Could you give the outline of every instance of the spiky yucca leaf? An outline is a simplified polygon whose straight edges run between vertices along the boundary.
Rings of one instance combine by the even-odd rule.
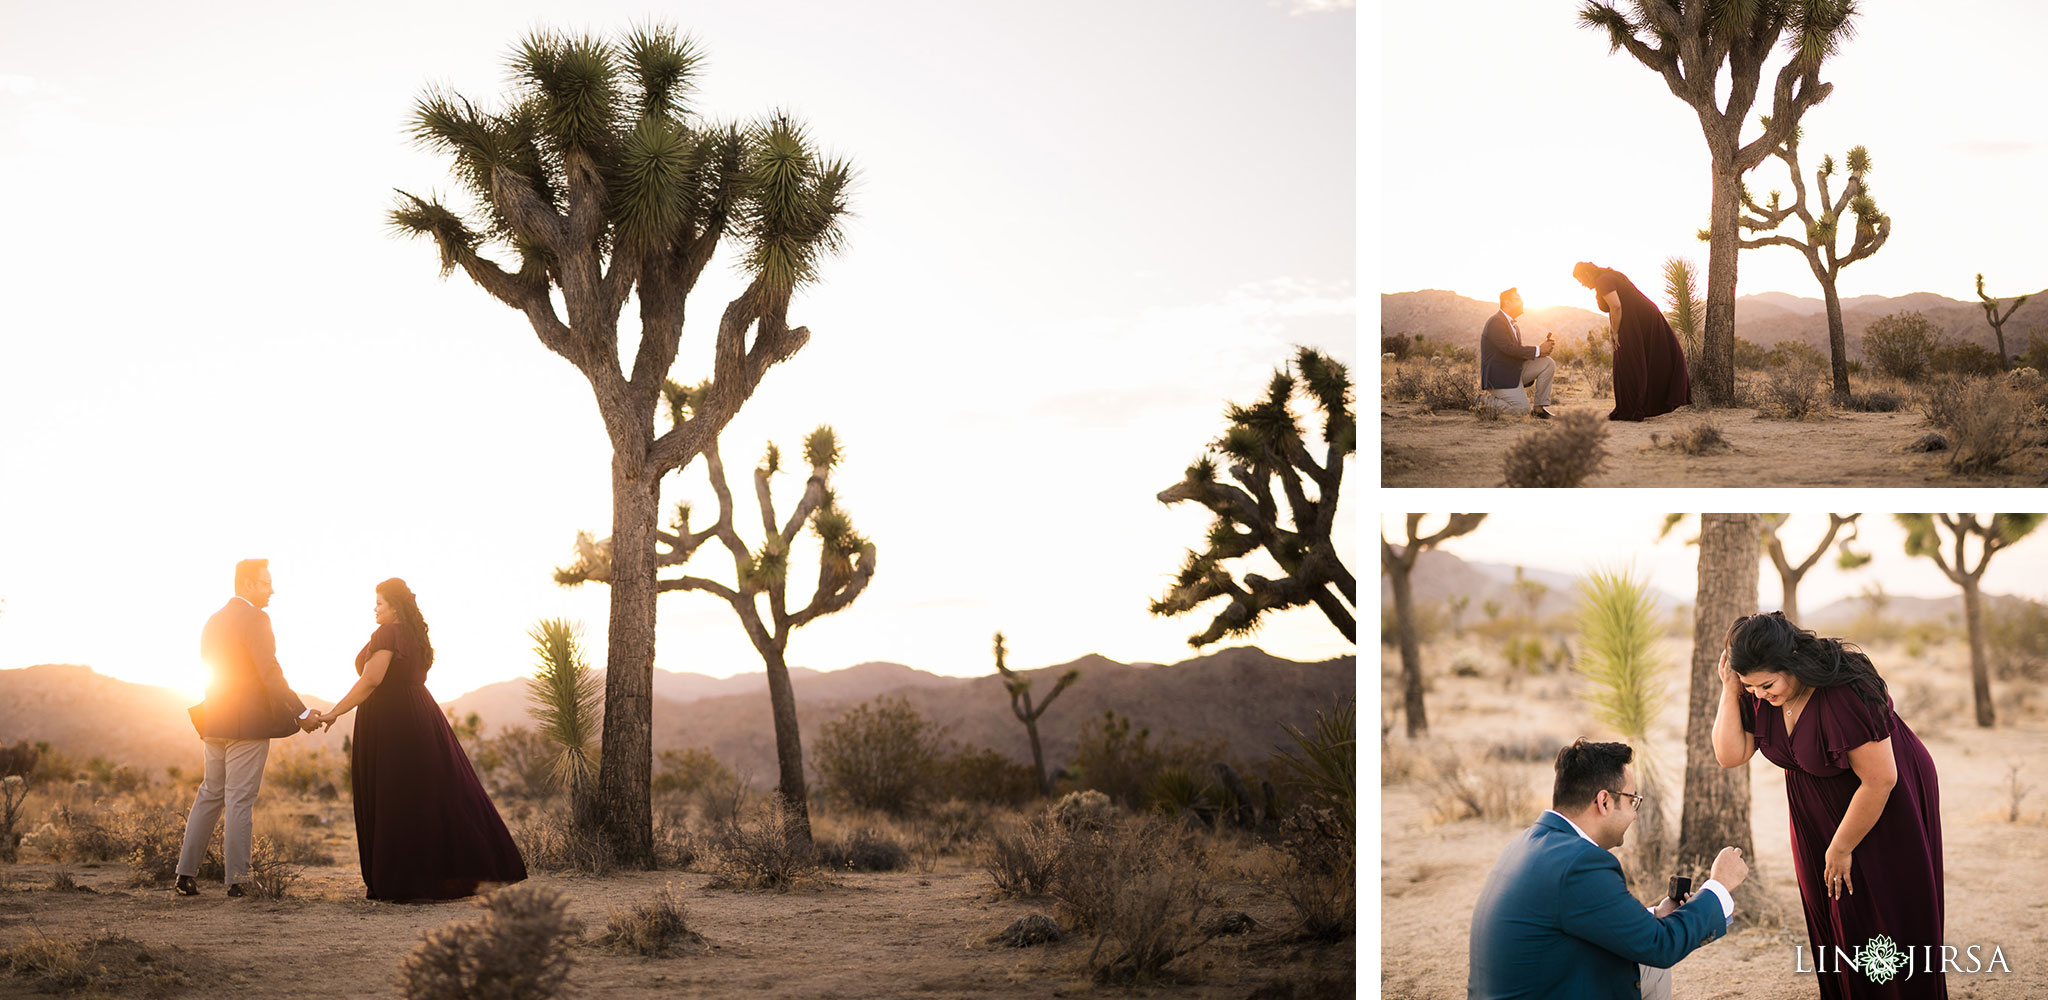
[[[1666,314],[1671,326],[1682,337],[1689,352],[1697,353],[1701,331],[1700,324],[1705,307],[1698,295],[1697,270],[1689,260],[1674,256],[1665,261],[1666,298],[1671,302],[1671,308]]]
[[[679,35],[668,26],[647,25],[631,30],[622,41],[622,49],[640,92],[639,116],[677,117],[689,113],[682,98],[693,89],[694,74],[702,61],[702,56],[693,39]]]
[[[688,217],[689,198],[700,148],[679,124],[665,118],[650,116],[642,118],[621,145],[618,162],[611,176],[609,208],[620,238],[636,246],[658,246],[677,237]]]
[[[588,788],[597,771],[597,741],[602,727],[602,683],[584,659],[576,642],[579,629],[563,619],[543,620],[528,632],[539,660],[533,677],[528,681],[529,711],[553,751],[549,764],[552,776],[564,788],[573,792]]]
[[[511,62],[515,79],[527,85],[540,100],[540,129],[560,152],[576,147],[600,156],[611,150],[617,121],[619,92],[617,53],[612,45],[599,38],[585,35],[569,36],[545,30],[532,33],[524,40]]]
[[[434,200],[424,199],[399,190],[401,205],[389,213],[390,226],[394,233],[405,235],[427,235],[434,239],[440,255],[440,277],[447,278],[460,263],[473,259],[481,237],[466,226],[460,217]]]
[[[781,462],[780,451],[778,446],[771,442],[766,445],[762,460],[757,468],[771,475],[779,473]]]
[[[1647,580],[1630,571],[1596,570],[1579,584],[1578,621],[1581,651],[1576,669],[1591,682],[1585,694],[1596,718],[1639,746],[1644,746],[1659,711],[1668,699],[1662,661],[1655,644],[1663,628]],[[1655,770],[1653,758],[1646,752],[1640,756],[1645,770]]]
[[[828,425],[820,425],[806,439],[804,447],[804,457],[807,465],[814,469],[821,468],[835,468],[843,457],[834,430]]]
[[[1284,727],[1294,742],[1295,750],[1282,750],[1275,756],[1294,776],[1296,785],[1334,811],[1339,817],[1347,836],[1355,835],[1355,771],[1356,765],[1355,702],[1347,702],[1328,712],[1318,710],[1313,725],[1307,733],[1291,725]]]

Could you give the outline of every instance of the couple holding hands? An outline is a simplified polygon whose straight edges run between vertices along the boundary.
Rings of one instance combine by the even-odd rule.
[[[275,591],[267,560],[251,559],[235,565],[235,596],[208,620],[201,637],[202,656],[211,670],[205,701],[191,709],[192,721],[204,745],[204,775],[186,824],[177,871],[177,894],[199,895],[196,877],[201,859],[224,813],[223,856],[228,897],[244,897],[251,872],[253,812],[271,740],[326,727],[352,710],[358,710],[350,756],[350,781],[362,874],[368,898],[384,900],[449,899],[474,894],[482,883],[514,883],[527,877],[523,859],[424,681],[435,655],[415,596],[402,579],[390,579],[376,585],[375,631],[354,660],[359,679],[343,699],[325,714],[313,711],[287,686],[275,653],[275,638],[266,609]]]
[[[1945,947],[1942,845],[1937,774],[1927,749],[1894,710],[1883,679],[1856,647],[1799,628],[1780,612],[1742,617],[1730,628],[1718,669],[1721,685],[1711,743],[1722,768],[1746,767],[1757,752],[1784,771],[1790,818],[1790,860],[1797,879],[1811,952],[1789,957],[1794,974],[1815,974],[1821,998],[1944,998],[1953,948]],[[1482,889],[1472,917],[1467,996],[1478,1000],[1670,997],[1670,966],[1727,931],[1736,913],[1732,893],[1750,873],[1738,847],[1721,849],[1700,892],[1687,896],[1688,880],[1673,878],[1673,896],[1648,909],[1630,896],[1613,849],[1620,846],[1640,804],[1629,745],[1579,740],[1559,751],[1551,808],[1503,852]],[[1884,964],[1854,958],[1881,955]]]

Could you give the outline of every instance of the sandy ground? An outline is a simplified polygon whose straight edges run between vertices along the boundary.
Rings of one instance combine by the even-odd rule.
[[[1904,718],[1926,744],[1937,765],[1942,800],[1948,941],[1956,947],[2000,945],[2012,974],[1949,975],[1949,994],[1957,1000],[2020,1000],[2048,996],[2048,903],[2039,891],[2048,862],[2048,802],[2041,778],[2048,773],[2048,727],[2030,692],[2008,691],[2027,705],[2026,718],[1981,731],[1961,712],[1967,690],[1966,651],[1944,649],[1930,666],[1885,671]],[[1530,823],[1548,802],[1552,769],[1549,759],[1493,764],[1531,796],[1524,815],[1510,821],[1437,822],[1431,814],[1440,797],[1426,777],[1382,786],[1382,988],[1389,999],[1464,996],[1472,906],[1502,847]],[[1739,910],[1731,934],[1698,950],[1673,969],[1675,997],[1792,1000],[1818,996],[1814,978],[1796,972],[1796,946],[1807,942],[1786,842],[1789,825],[1782,771],[1759,756],[1751,760],[1754,873],[1775,903],[1788,908],[1782,921]],[[1458,653],[1433,645],[1424,656],[1436,667],[1429,700],[1431,735],[1411,752],[1425,757],[1444,748],[1459,748],[1471,759],[1495,745],[1560,746],[1579,735],[1613,739],[1587,720],[1575,677],[1529,677],[1510,693],[1499,674],[1468,678],[1448,676],[1453,657],[1480,659],[1476,645]],[[1676,692],[1653,733],[1675,781],[1683,779],[1682,693]],[[2018,823],[2008,823],[2008,766],[2020,763],[2022,783],[2034,785]],[[1668,643],[1667,663],[1688,663],[1689,647]],[[1397,720],[1389,759],[1409,752]],[[1386,656],[1389,690],[1398,676],[1398,654]],[[1872,650],[1880,665],[1905,662],[1903,655]],[[1902,690],[1902,682],[1924,687],[1925,696]],[[1668,799],[1676,828],[1676,791]],[[1398,715],[1399,694],[1386,701]],[[1906,713],[1918,704],[1921,718]]]
[[[1155,996],[1243,999],[1264,986],[1284,997],[1349,996],[1356,976],[1355,940],[1311,947],[1283,941],[1274,931],[1216,941],[1179,962],[1179,981],[1132,989],[1095,987],[1084,969],[1093,941],[1073,938],[1027,950],[990,945],[984,939],[1026,913],[1049,912],[1047,901],[990,900],[986,875],[963,860],[941,859],[928,871],[835,874],[832,885],[781,894],[708,889],[709,873],[665,871],[589,876],[536,874],[532,881],[565,894],[587,931],[602,930],[609,910],[650,898],[668,884],[684,902],[690,926],[706,937],[706,950],[667,958],[614,955],[589,944],[575,946],[570,988],[578,996],[632,998],[733,996],[802,998]],[[480,916],[473,903],[394,904],[365,901],[354,864],[309,868],[286,900],[227,899],[215,882],[200,897],[178,898],[167,889],[129,889],[127,866],[27,863],[0,867],[0,947],[11,947],[35,935],[72,939],[112,932],[135,939],[184,972],[184,984],[160,996],[305,997],[395,997],[399,963],[431,929]],[[1289,919],[1285,903],[1249,886],[1225,886],[1228,903],[1275,927]],[[29,995],[24,984],[0,973],[0,996]],[[90,892],[53,890],[51,880],[66,872]],[[118,995],[144,995],[140,984]]]
[[[1992,474],[1951,474],[1941,453],[1908,453],[1900,450],[1932,429],[1917,410],[1888,413],[1839,412],[1809,421],[1761,419],[1755,409],[1731,408],[1707,411],[1686,407],[1645,421],[1609,423],[1604,470],[1582,485],[1597,487],[1941,487],[2040,486],[2048,482],[2048,448],[2036,446]],[[1527,416],[1482,422],[1469,412],[1423,413],[1418,403],[1382,401],[1382,485],[1386,487],[1490,487],[1503,485],[1502,459],[1509,446],[1543,422]],[[1604,416],[1613,408],[1612,394],[1594,394],[1581,373],[1567,372],[1558,380],[1552,413],[1586,409]],[[1698,422],[1704,416],[1716,422],[1732,447],[1713,454],[1689,456],[1667,445],[1671,435]]]

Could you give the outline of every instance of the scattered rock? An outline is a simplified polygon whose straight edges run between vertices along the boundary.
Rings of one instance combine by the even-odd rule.
[[[1943,434],[1936,432],[1929,432],[1905,448],[1909,452],[1927,452],[1944,451],[1950,449],[1950,442]]]
[[[1061,940],[1063,935],[1057,923],[1046,915],[1034,913],[1019,919],[1003,931],[989,938],[990,943],[1016,947],[1028,947]]]
[[[1203,923],[1201,930],[1206,936],[1215,936],[1238,935],[1249,933],[1259,925],[1258,921],[1243,911],[1229,910],[1218,913]]]

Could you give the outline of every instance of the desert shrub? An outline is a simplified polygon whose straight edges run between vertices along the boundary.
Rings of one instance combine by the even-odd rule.
[[[564,808],[538,808],[524,820],[513,824],[510,831],[527,865],[531,868],[553,872],[574,871],[600,875],[610,872],[618,862],[607,842],[594,831],[578,829],[570,820]]]
[[[1829,408],[1828,399],[1831,389],[1824,364],[1809,358],[1796,357],[1773,368],[1757,385],[1759,415],[1765,418],[1803,420],[1825,414]]]
[[[130,869],[130,886],[138,887],[169,884],[174,879],[182,845],[185,817],[171,802],[140,803],[131,813],[126,859]],[[220,851],[217,838],[206,851],[206,863],[221,865]],[[202,870],[209,866],[202,863]]]
[[[870,826],[859,830],[843,841],[832,839],[821,840],[816,844],[818,861],[821,866],[836,870],[876,872],[895,871],[908,867],[910,860],[909,852],[902,844]]]
[[[1164,815],[1192,817],[1206,824],[1213,824],[1222,798],[1222,791],[1216,783],[1198,775],[1193,769],[1181,766],[1161,768],[1148,783],[1144,798],[1145,809]]]
[[[2029,335],[2027,350],[2022,356],[2023,362],[2026,366],[2041,372],[2048,372],[2048,338],[2037,333]]]
[[[1930,357],[1930,368],[1939,373],[1986,376],[2001,373],[2005,367],[1997,353],[1989,348],[1970,342],[1958,340],[1945,340],[1937,343]]]
[[[1734,363],[1737,369],[1746,370],[1759,370],[1768,367],[1771,362],[1771,356],[1762,346],[1737,336],[1734,345]]]
[[[190,954],[176,949],[154,949],[130,938],[105,932],[82,938],[56,938],[34,931],[26,938],[0,948],[0,974],[10,975],[24,989],[47,994],[82,994],[88,996],[171,996],[191,989],[198,962]]]
[[[1874,387],[1860,392],[1853,389],[1847,398],[1840,403],[1843,409],[1859,412],[1896,412],[1906,407],[1908,401],[1905,395],[1891,389]]]
[[[954,743],[936,759],[926,798],[931,801],[957,800],[1019,807],[1039,796],[1038,775],[1032,766],[989,748]]]
[[[1872,323],[1864,334],[1863,348],[1870,365],[1880,374],[1905,381],[1916,380],[1930,371],[1939,341],[1938,331],[1920,312],[1908,311],[1883,317]]]
[[[29,790],[26,778],[20,774],[9,774],[0,779],[0,862],[11,863],[17,861],[19,848],[24,832],[19,826],[23,817],[22,808]]]
[[[1326,809],[1339,820],[1348,835],[1356,812],[1355,774],[1358,751],[1355,729],[1355,701],[1348,701],[1325,712],[1318,709],[1313,725],[1306,731],[1290,725],[1284,727],[1295,745],[1293,749],[1277,752],[1274,758],[1289,772],[1288,784],[1300,792],[1307,802]]]
[[[1703,416],[1692,423],[1673,432],[1660,445],[1688,455],[1705,455],[1727,450],[1731,447],[1720,426],[1712,418]]]
[[[1984,633],[1989,657],[2000,678],[2038,681],[2048,679],[2048,606],[2030,599],[2015,598],[2005,601],[1988,603],[1984,611]]]
[[[490,785],[494,798],[517,798],[533,800],[545,799],[553,790],[552,762],[558,749],[534,729],[505,727],[496,736],[480,739],[471,758],[474,768]]]
[[[980,858],[981,866],[990,876],[996,895],[1000,897],[1037,897],[1047,894],[1058,873],[1061,853],[1066,840],[1066,828],[1047,811],[1033,814],[1010,826],[993,832],[985,841]]]
[[[251,847],[251,868],[248,889],[255,897],[275,900],[284,898],[302,874],[302,869],[285,858],[275,840],[265,836],[258,836],[253,839]]]
[[[114,826],[114,818],[90,807],[80,807],[68,804],[57,807],[52,818],[57,837],[50,852],[68,862],[95,863],[117,860],[126,857],[128,847]]]
[[[25,782],[34,773],[42,752],[37,746],[24,739],[11,746],[0,744],[0,777],[17,776],[23,777]]]
[[[823,791],[859,808],[880,810],[897,815],[909,811],[926,791],[939,756],[941,732],[904,699],[879,698],[862,704],[824,725],[813,749],[813,759],[822,779]]]
[[[1472,767],[1455,749],[1441,750],[1432,760],[1430,782],[1437,791],[1432,819],[1438,822],[1453,822],[1470,819],[1492,822],[1509,822],[1526,818],[1531,797],[1526,784],[1511,766],[1484,762]]]
[[[1115,818],[1118,811],[1115,802],[1102,792],[1088,789],[1068,793],[1050,807],[1049,812],[1053,819],[1063,828],[1071,830],[1078,829],[1098,829],[1108,826]]]
[[[1779,368],[1791,365],[1804,365],[1826,370],[1830,370],[1831,362],[1828,354],[1820,349],[1801,341],[1785,340],[1773,345],[1765,354],[1765,368]]]
[[[598,946],[618,954],[660,957],[703,945],[702,935],[688,928],[685,903],[675,895],[672,886],[666,886],[651,899],[628,907],[609,910],[605,929],[594,940]]]
[[[408,1000],[544,1000],[560,994],[574,961],[569,945],[580,932],[579,924],[567,916],[567,900],[559,894],[528,884],[506,887],[476,901],[485,914],[479,922],[455,922],[428,933],[419,946],[402,961],[399,972],[401,993]]]
[[[264,788],[282,788],[299,795],[333,795],[339,787],[347,787],[350,780],[349,761],[326,747],[304,748],[287,742],[284,747],[271,753],[266,762],[263,784]]]
[[[129,765],[117,762],[95,755],[88,760],[83,773],[88,779],[109,790],[119,794],[129,794],[148,787],[150,782],[146,773]]]
[[[990,808],[985,802],[957,799],[948,799],[931,803],[913,819],[917,851],[931,857],[952,855],[981,837],[991,826]]]
[[[1385,394],[1393,400],[1418,402],[1424,411],[1432,413],[1442,410],[1459,410],[1469,408],[1477,400],[1477,380],[1473,373],[1459,365],[1447,364],[1410,363],[1394,366]]]
[[[1079,735],[1074,757],[1067,771],[1076,786],[1102,792],[1118,804],[1132,810],[1145,807],[1149,788],[1160,771],[1168,767],[1198,768],[1222,756],[1222,745],[1211,743],[1178,743],[1167,739],[1153,740],[1149,727],[1132,728],[1132,719],[1107,709],[1102,716],[1084,724]]]
[[[1349,820],[1330,809],[1303,804],[1282,825],[1279,846],[1287,861],[1271,887],[1286,899],[1298,918],[1295,929],[1298,936],[1313,940],[1336,940],[1355,929],[1355,841]]]
[[[1504,467],[1506,485],[1512,487],[1576,487],[1600,471],[1606,457],[1605,440],[1608,430],[1605,419],[1592,411],[1579,410],[1563,413],[1529,431],[1505,452]]]
[[[1411,341],[1404,335],[1383,335],[1381,345],[1382,356],[1393,354],[1393,360],[1398,361],[1405,359],[1410,351]]]
[[[1946,429],[1952,446],[1946,454],[1950,468],[1958,472],[1985,472],[2030,446],[2034,439],[2029,427],[2031,406],[2023,394],[1997,381],[1944,382],[1942,388],[1932,390],[1924,407],[1930,421]]]
[[[1574,367],[1582,365],[1595,368],[1612,368],[1612,351],[1606,330],[1590,330],[1576,339],[1568,334],[1558,339],[1558,345],[1552,356],[1560,367]]]
[[[791,818],[779,795],[768,795],[752,817],[736,817],[724,825],[711,849],[714,866],[714,879],[708,884],[715,888],[786,890],[819,874],[815,848],[796,837]]]
[[[1208,938],[1201,930],[1201,913],[1216,900],[1207,878],[1200,836],[1154,817],[1132,817],[1098,830],[1071,831],[1050,894],[1075,926],[1097,938],[1089,960],[1097,981],[1130,983],[1151,980],[1172,960],[1196,948]]]
[[[660,770],[653,779],[652,791],[656,794],[675,793],[694,795],[705,789],[737,780],[732,769],[719,760],[708,747],[664,750],[659,755]]]

